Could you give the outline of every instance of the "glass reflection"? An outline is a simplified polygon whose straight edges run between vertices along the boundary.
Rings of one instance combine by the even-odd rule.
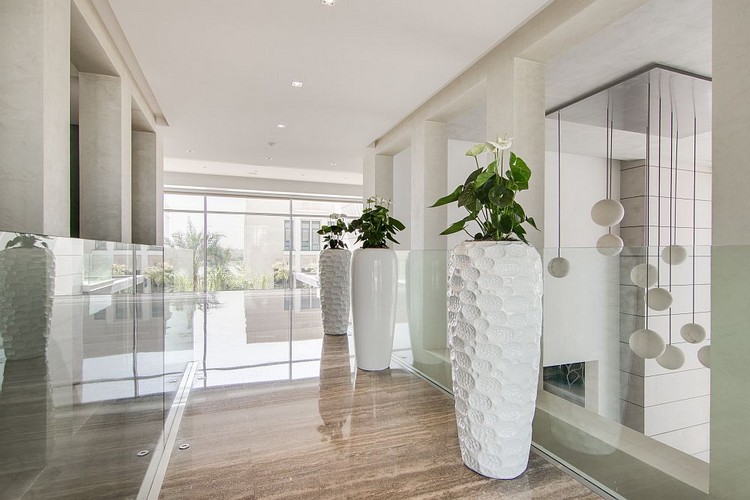
[[[353,392],[351,359],[349,351],[349,339],[345,336],[324,336],[321,355],[319,378],[319,397],[318,408],[323,424],[318,427],[318,431],[334,443],[338,443],[344,435],[343,429],[351,413]]]

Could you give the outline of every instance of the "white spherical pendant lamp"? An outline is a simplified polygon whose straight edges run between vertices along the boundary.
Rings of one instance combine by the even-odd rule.
[[[710,345],[707,345],[700,348],[697,353],[697,356],[700,363],[707,368],[710,368]]]
[[[650,288],[657,284],[658,270],[654,265],[644,263],[636,265],[631,271],[630,276],[632,282],[636,285],[643,288]]]
[[[569,272],[570,268],[570,264],[568,260],[562,257],[555,257],[549,261],[547,268],[550,275],[556,278],[563,278],[567,276]]]
[[[663,353],[656,358],[656,362],[665,369],[676,370],[680,368],[684,365],[685,359],[684,353],[679,347],[672,345],[667,345]]]
[[[687,323],[681,327],[680,332],[683,339],[688,342],[694,344],[702,342],[706,337],[706,332],[705,328],[701,325],[696,323]]]
[[[678,265],[686,261],[688,254],[686,248],[680,245],[669,245],[662,250],[661,255],[662,260],[666,263],[672,265]]]
[[[615,234],[606,234],[598,239],[596,246],[598,252],[602,255],[610,257],[620,254],[623,250],[624,244],[621,238]]]
[[[663,311],[668,309],[672,304],[673,298],[670,292],[663,288],[652,288],[647,293],[647,304],[650,309],[658,311]]]
[[[593,221],[598,225],[605,227],[613,226],[619,224],[624,216],[624,208],[619,201],[607,198],[599,201],[591,208],[591,216]]]
[[[632,351],[638,356],[645,359],[654,359],[661,355],[665,350],[666,346],[664,341],[659,334],[652,330],[648,329],[640,329],[633,333],[629,339],[629,344]]]

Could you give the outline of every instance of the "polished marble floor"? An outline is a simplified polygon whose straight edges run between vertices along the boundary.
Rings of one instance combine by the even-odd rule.
[[[161,493],[161,498],[472,498],[600,498],[537,454],[532,453],[529,470],[517,479],[510,481],[488,480],[463,467],[459,452],[452,399],[440,390],[395,364],[388,371],[365,372],[354,369],[350,337],[320,337],[316,342],[319,349],[316,360],[311,360],[311,347],[307,347],[299,363],[308,365],[307,369],[296,372],[289,366],[286,378],[271,376],[271,380],[218,385],[198,383],[193,388],[176,444],[190,444],[188,450],[174,450]]]

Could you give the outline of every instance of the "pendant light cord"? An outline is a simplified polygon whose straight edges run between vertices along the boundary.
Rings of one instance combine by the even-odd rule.
[[[650,234],[650,205],[649,201],[650,187],[650,160],[651,104],[651,82],[650,78],[647,87],[647,113],[646,136],[646,164],[645,168],[646,194],[646,201],[644,237],[646,258],[646,285],[648,285],[649,275],[649,256]],[[647,291],[649,286],[646,286],[645,300],[646,306],[645,328],[648,329],[649,323],[649,314],[648,310],[649,300]]]
[[[558,127],[557,131],[558,153],[558,250],[557,254],[558,258],[561,257],[561,113],[562,112],[558,111],[557,116]]]
[[[692,322],[695,323],[695,312],[696,264],[696,200],[697,196],[696,189],[697,184],[696,180],[697,176],[697,117],[694,115],[693,126],[693,134],[694,139],[693,144],[693,190],[692,203],[693,207],[692,234]]]

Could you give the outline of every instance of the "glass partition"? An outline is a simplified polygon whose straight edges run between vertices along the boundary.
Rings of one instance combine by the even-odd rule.
[[[65,497],[94,498],[111,496],[113,491],[124,497],[136,497],[152,457],[157,454],[172,397],[188,360],[166,362],[178,346],[165,342],[165,328],[174,335],[186,337],[187,324],[176,324],[165,315],[164,294],[165,272],[163,249],[158,247],[0,232],[0,421],[0,497]]]
[[[712,295],[720,284],[711,282],[711,272],[721,254],[731,251],[704,246],[688,247],[685,261],[670,266],[662,260],[666,247],[625,247],[619,255],[605,256],[596,248],[556,248],[544,250],[544,321],[542,343],[542,360],[533,438],[534,444],[614,495],[629,498],[708,498],[712,479],[711,462],[730,456],[731,448],[711,446],[713,418],[723,418],[728,410],[711,402],[711,369],[721,371],[728,358],[708,355],[712,341]],[[450,251],[399,251],[400,270],[394,357],[452,393],[445,286]],[[648,327],[666,344],[684,356],[684,362],[671,365],[668,361],[640,358],[631,347],[630,338],[635,331]],[[647,305],[646,289],[633,283],[633,269],[640,264],[650,264],[656,273],[650,280],[673,295],[672,307],[659,311]],[[560,255],[571,265],[567,277],[554,278],[546,268],[550,261]],[[750,287],[747,283],[733,287],[736,302],[746,301]],[[705,338],[691,337],[684,327],[695,323],[705,328]],[[732,249],[734,262],[743,262],[750,254],[750,249]],[[721,321],[733,323],[726,315]]]

